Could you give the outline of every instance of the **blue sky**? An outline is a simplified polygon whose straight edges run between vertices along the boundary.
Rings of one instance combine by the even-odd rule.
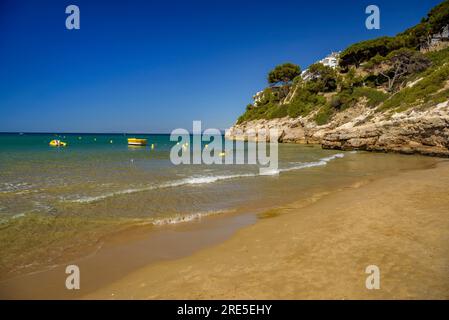
[[[177,127],[191,128],[193,120],[203,120],[203,127],[226,128],[233,124],[251,100],[252,94],[266,87],[266,73],[279,63],[294,62],[305,68],[331,51],[342,50],[351,43],[383,35],[393,35],[417,23],[439,0],[343,0],[285,1],[207,0],[162,1],[26,0],[0,0],[0,131],[53,132],[168,132]],[[65,26],[65,7],[70,4],[78,4],[81,14],[81,30],[67,30]],[[381,8],[381,30],[366,30],[365,25],[365,8],[372,3]]]

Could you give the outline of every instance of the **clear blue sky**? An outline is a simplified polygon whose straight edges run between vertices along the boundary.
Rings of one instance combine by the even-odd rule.
[[[233,124],[250,101],[253,94],[266,86],[266,73],[278,63],[293,62],[304,68],[332,51],[341,50],[353,42],[385,35],[393,35],[417,23],[439,0],[342,0],[286,1],[206,0],[161,1],[27,0],[0,0],[0,131],[69,132],[168,132],[177,127],[191,128],[193,120],[201,120],[206,127],[225,128]],[[370,31],[365,28],[365,7],[375,3],[381,8],[381,31]],[[78,5],[81,12],[81,30],[67,30],[65,26],[65,7],[70,4]]]

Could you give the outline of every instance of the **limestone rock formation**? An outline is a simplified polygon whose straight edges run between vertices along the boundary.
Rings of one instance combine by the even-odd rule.
[[[257,120],[235,125],[227,131],[226,137],[230,139],[249,140],[258,140],[257,136],[248,138],[248,133],[262,129],[278,129],[277,141],[285,143],[321,144],[323,148],[347,150],[361,150],[385,152],[394,152],[449,157],[449,100],[427,110],[419,110],[419,108],[398,113],[384,113],[378,112],[374,109],[367,108],[361,103],[355,108],[341,112],[327,124],[323,126],[319,126],[313,121],[311,116],[292,119],[288,118],[268,120]]]

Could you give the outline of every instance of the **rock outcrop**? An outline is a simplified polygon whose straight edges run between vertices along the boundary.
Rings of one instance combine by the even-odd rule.
[[[396,152],[410,154],[420,154],[434,156],[449,157],[449,100],[426,110],[415,109],[397,113],[382,113],[374,109],[365,107],[363,101],[354,108],[337,113],[329,123],[323,126],[318,126],[313,120],[313,115],[293,119],[287,118],[268,120],[258,120],[237,124],[228,130],[226,134],[227,138],[242,140],[257,140],[258,137],[248,139],[248,132],[274,128],[278,129],[277,141],[285,143],[321,144],[323,148],[346,150],[361,150],[385,152]]]

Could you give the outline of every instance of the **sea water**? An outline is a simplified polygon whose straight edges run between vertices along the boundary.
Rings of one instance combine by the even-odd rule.
[[[230,213],[235,214],[261,211],[322,192],[358,181],[422,166],[429,162],[428,158],[325,150],[313,145],[279,145],[279,169],[277,175],[260,175],[258,165],[173,165],[170,160],[170,150],[176,142],[170,141],[170,135],[82,134],[32,134],[9,133],[0,135],[0,256],[0,279],[13,272],[38,269],[84,252],[83,248],[90,248],[106,235],[122,228],[137,224],[160,226],[198,220],[208,216]],[[148,147],[131,147],[126,144],[129,137],[148,138]],[[49,147],[49,141],[59,139],[68,143],[67,147]]]

